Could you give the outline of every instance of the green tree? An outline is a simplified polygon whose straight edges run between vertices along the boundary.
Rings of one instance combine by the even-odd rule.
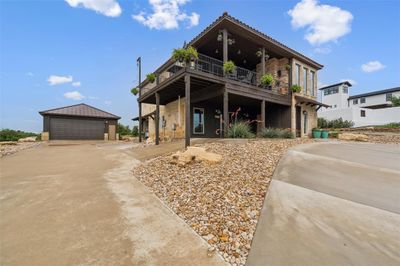
[[[127,135],[132,135],[132,131],[130,130],[129,126],[126,126],[122,124],[118,123],[118,130],[117,130],[120,136]]]
[[[393,96],[392,96],[390,100],[391,101],[393,106],[395,107],[400,106],[400,95],[399,97]]]
[[[136,126],[133,126],[132,130],[132,134],[135,138],[136,137],[139,135],[139,130],[137,125],[135,125]]]

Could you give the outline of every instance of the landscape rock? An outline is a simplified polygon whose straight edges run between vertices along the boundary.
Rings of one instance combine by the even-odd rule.
[[[368,136],[364,134],[350,133],[341,133],[338,135],[338,139],[342,140],[353,141],[358,141],[367,142],[368,140]]]
[[[27,137],[19,139],[18,142],[36,142],[36,136],[31,136],[33,137]]]
[[[220,162],[222,160],[222,156],[218,154],[210,152],[207,152],[204,148],[198,147],[189,147],[185,150],[187,151],[181,152],[179,151],[173,155],[172,155],[171,159],[171,163],[176,164],[180,166],[184,166],[195,161],[201,162],[216,163]]]

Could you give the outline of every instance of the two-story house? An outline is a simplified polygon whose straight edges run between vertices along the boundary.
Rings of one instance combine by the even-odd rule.
[[[317,91],[317,73],[323,66],[309,58],[229,15],[226,12],[186,45],[195,48],[199,54],[195,61],[185,66],[171,58],[154,71],[157,78],[152,84],[147,78],[139,86],[139,120],[140,132],[148,132],[148,136],[158,144],[159,139],[184,138],[186,145],[190,145],[190,138],[207,137],[223,137],[228,128],[233,113],[240,109],[239,118],[250,121],[255,134],[265,127],[280,128],[289,128],[299,136],[308,135],[317,122],[317,108],[324,105],[316,101]],[[274,85],[267,88],[260,85],[260,78],[268,73],[274,76]],[[229,60],[233,61],[237,67],[235,72],[228,75],[224,74],[223,65]],[[292,93],[291,86],[296,83],[304,89],[299,93]]]
[[[391,101],[392,96],[400,97],[400,87],[393,88],[349,96],[349,90],[352,85],[349,82],[345,81],[320,88],[321,94],[321,102],[331,107],[321,108],[318,113],[318,116],[330,120],[341,118],[347,120],[354,122],[354,127],[366,126],[381,125],[393,122],[400,122],[400,107],[394,107]]]

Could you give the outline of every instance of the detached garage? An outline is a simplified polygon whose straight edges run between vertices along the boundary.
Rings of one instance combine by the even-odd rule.
[[[118,121],[120,117],[88,105],[86,104],[79,104],[75,105],[69,106],[38,112],[43,116],[43,127],[42,140],[116,140],[116,136]]]

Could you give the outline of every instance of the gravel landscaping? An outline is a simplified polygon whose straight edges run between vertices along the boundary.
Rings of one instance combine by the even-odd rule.
[[[210,143],[198,146],[205,147],[207,151],[216,153],[223,156],[222,162],[213,164],[202,162],[194,162],[184,167],[171,163],[171,154],[159,157],[144,163],[133,169],[134,175],[148,187],[178,215],[212,246],[207,250],[210,256],[215,252],[219,252],[224,259],[233,265],[244,265],[250,249],[251,243],[265,195],[275,168],[279,160],[289,147],[305,143],[309,143],[313,141],[308,139],[293,139],[289,140],[253,140],[246,143]]]
[[[41,142],[13,142],[9,141],[7,142],[1,142],[0,145],[0,158],[17,152],[23,150],[35,147],[41,144],[39,143]]]

